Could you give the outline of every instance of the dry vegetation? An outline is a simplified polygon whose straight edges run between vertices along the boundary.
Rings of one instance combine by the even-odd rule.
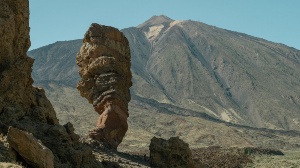
[[[246,166],[244,167],[249,168],[255,168],[259,167],[268,168],[296,168],[300,166],[300,150],[292,150],[288,151],[284,151],[284,155],[272,155],[274,156],[267,155],[258,155],[253,159],[253,163]]]
[[[251,166],[258,167],[264,167],[263,165],[259,166],[256,163],[257,158],[261,158],[278,157],[284,158],[284,154],[279,150],[270,149],[266,148],[256,148],[252,147],[240,148],[224,148],[216,146],[211,146],[211,147],[195,149],[192,150],[193,156],[194,161],[203,163],[212,168],[238,168],[253,165]]]
[[[6,136],[0,134],[0,168],[19,168],[23,167],[21,166],[17,163],[15,163],[15,159],[16,157],[14,152],[12,152],[6,139]]]
[[[300,165],[300,151],[285,151],[284,154],[280,151],[271,149],[263,148],[224,148],[215,146],[211,146],[211,147],[192,149],[193,159],[196,164],[200,164],[205,165],[209,168],[240,168],[244,167],[249,168],[264,167],[262,168],[291,167],[289,168],[296,167]],[[97,148],[98,149],[94,149],[94,153],[98,160],[102,161],[109,163],[116,162],[120,165],[124,167],[149,167],[149,151],[129,152],[128,153],[112,151],[102,148],[101,149]]]
[[[251,156],[247,155],[243,152],[243,149],[235,148],[229,148],[225,149],[218,147],[207,147],[209,148],[194,149],[193,152],[193,157],[194,161],[203,163],[207,165],[208,167],[221,168],[221,167],[225,168],[236,167],[234,168],[241,167],[242,167],[248,163],[252,163],[252,159]]]
[[[257,129],[232,125],[224,122],[216,121],[201,115],[201,114],[178,108],[164,104],[150,104],[154,102],[146,102],[133,98],[129,105],[130,115],[128,119],[129,124],[129,128],[123,141],[119,147],[119,150],[128,152],[147,151],[150,143],[150,139],[154,136],[166,139],[174,136],[178,136],[190,145],[191,148],[199,148],[211,146],[239,147],[260,146],[267,148],[277,148],[286,150],[299,148],[300,136],[295,132],[289,132],[261,129]],[[61,124],[71,122],[74,126],[75,132],[82,136],[86,135],[88,131],[94,127],[98,116],[91,104],[88,104],[86,100],[81,97],[75,88],[62,86],[54,84],[50,84],[46,89],[47,96],[53,105]],[[190,114],[196,116],[186,116]]]
[[[11,152],[9,152],[8,144],[6,140],[6,136],[5,136],[1,134],[0,135],[0,162],[9,162],[13,160],[12,158],[14,157],[11,156]]]

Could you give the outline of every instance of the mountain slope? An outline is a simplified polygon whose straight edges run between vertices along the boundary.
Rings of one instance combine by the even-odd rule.
[[[299,129],[299,121],[295,118],[299,118],[300,92],[299,88],[300,80],[300,51],[289,47],[239,33],[225,30],[192,21],[175,21],[169,22],[169,20],[165,22],[157,24],[147,24],[143,27],[123,29],[123,31],[129,39],[133,52],[132,69],[136,76],[134,79],[133,94],[156,100],[160,102],[168,103],[197,111],[203,111],[214,117],[222,119],[226,121],[259,127],[264,127],[278,129]],[[152,37],[147,37],[147,34],[156,28],[159,28]]]
[[[79,78],[78,69],[76,63],[75,57],[82,43],[80,42],[83,40],[74,40],[70,41],[63,41],[54,43],[29,52],[29,53],[35,60],[33,67],[32,77],[34,78],[36,82],[46,82],[50,80],[55,81],[71,86],[76,86]]]
[[[152,122],[151,116],[144,114],[148,111],[135,105],[145,104],[140,101],[155,102],[150,104],[151,108],[157,108],[158,105],[171,106],[185,110],[185,117],[194,117],[203,119],[204,114],[216,120],[254,127],[263,128],[289,130],[300,130],[300,51],[281,44],[274,43],[244,34],[230,31],[207,25],[203,23],[191,21],[175,21],[165,16],[155,16],[137,27],[133,27],[122,30],[128,39],[131,46],[133,81],[131,92],[134,101],[139,102],[130,106],[132,110],[137,108],[134,119],[128,119],[133,123],[139,121],[136,116],[145,116],[147,121]],[[79,116],[88,104],[83,103],[82,107],[78,107],[77,101],[66,101],[59,95],[60,91],[70,99],[76,99],[74,87],[79,79],[75,58],[81,44],[81,40],[59,42],[28,52],[36,60],[33,69],[33,75],[36,85],[41,85],[45,87],[54,106],[60,115],[68,118],[73,113]],[[134,127],[144,131],[143,123],[138,122]],[[153,135],[164,135],[152,130],[146,137]],[[78,124],[80,119],[73,117],[72,121]],[[63,91],[59,88],[70,88],[70,91]],[[161,123],[169,117],[161,117]],[[172,125],[171,132],[177,129]],[[179,115],[174,112],[167,115]],[[160,128],[166,131],[170,127]],[[190,121],[201,122],[194,119]],[[208,124],[215,124],[210,122],[204,122]],[[196,130],[202,128],[198,125]],[[161,108],[159,112],[165,112]]]
[[[154,136],[167,139],[171,137],[178,136],[190,145],[191,148],[195,148],[211,146],[238,147],[252,146],[261,147],[277,148],[286,150],[300,148],[300,131],[294,131],[275,130],[255,128],[237,125],[219,120],[209,116],[207,114],[181,108],[168,104],[160,103],[156,101],[134,96],[129,104],[129,109],[130,115],[128,119],[129,128],[123,141],[117,149],[121,151],[148,153],[148,148],[150,143],[150,139]],[[48,84],[44,84],[47,96],[53,105],[61,124],[71,122],[74,126],[75,132],[81,135],[86,135],[89,129],[94,128],[98,115],[89,103],[85,99],[81,97],[76,89],[72,87],[63,85],[53,82],[48,82]]]

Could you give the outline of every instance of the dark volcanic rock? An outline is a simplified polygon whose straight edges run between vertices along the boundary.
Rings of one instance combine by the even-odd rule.
[[[150,166],[153,168],[163,168],[167,167],[174,168],[172,167],[190,168],[194,168],[196,167],[192,159],[192,154],[190,148],[189,150],[189,145],[182,140],[177,137],[172,137],[168,140],[166,140],[159,138],[154,137],[151,139],[151,143],[149,148],[150,150]],[[203,167],[200,165],[198,165],[198,167]]]
[[[101,166],[95,161],[90,148],[85,146],[79,142],[79,137],[74,132],[72,125],[68,124],[64,126],[58,124],[58,120],[55,112],[50,102],[46,97],[43,89],[32,87],[33,81],[31,77],[31,68],[33,63],[33,59],[29,58],[26,53],[30,45],[29,32],[29,5],[28,0],[1,0],[0,5],[0,78],[0,132],[6,134],[9,126],[31,133],[33,137],[40,140],[43,144],[53,152],[54,158],[54,167],[86,167]],[[30,164],[34,163],[26,157],[16,145],[11,144],[13,149]],[[21,150],[31,150],[28,145],[28,149]]]
[[[127,119],[128,115],[128,104],[130,100],[130,96],[129,87],[132,85],[131,80],[132,77],[130,69],[130,51],[129,44],[125,36],[118,30],[114,28],[93,23],[85,35],[81,49],[76,58],[79,69],[79,73],[82,79],[78,83],[77,87],[83,97],[87,98],[89,102],[93,104],[94,108],[100,115],[96,128],[90,131],[89,137],[108,143],[111,147],[116,148],[121,142],[128,128]]]

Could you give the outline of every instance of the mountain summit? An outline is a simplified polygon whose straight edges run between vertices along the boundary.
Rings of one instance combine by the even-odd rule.
[[[193,21],[175,21],[161,17],[154,17],[135,28],[124,29],[123,31],[130,41],[132,53],[132,69],[136,73],[132,94],[155,100],[161,103],[165,103],[200,112],[204,112],[213,117],[229,122],[258,127],[278,129],[300,129],[299,121],[295,118],[300,118],[299,110],[300,106],[300,51],[281,44],[274,43],[244,34],[226,30]],[[155,20],[164,20],[155,24]]]
[[[166,23],[170,23],[171,22],[175,20],[173,20],[168,17],[164,15],[160,15],[158,16],[153,16],[149,19],[143,23],[137,26],[137,28],[142,28],[149,27],[154,25],[158,25]]]
[[[137,129],[141,129],[158,136],[179,136],[186,137],[189,143],[198,145],[200,144],[215,143],[227,144],[235,138],[225,142],[222,132],[217,132],[212,135],[210,126],[212,125],[217,129],[223,129],[224,124],[216,126],[214,122],[238,125],[255,130],[262,128],[277,130],[300,130],[300,51],[287,46],[244,34],[219,28],[195,21],[183,21],[173,20],[165,16],[155,16],[138,26],[122,30],[129,42],[131,50],[131,68],[133,75],[133,85],[131,89],[132,100],[129,109],[131,116],[128,121]],[[74,87],[79,78],[75,58],[81,44],[81,40],[65,42],[59,42],[28,52],[36,60],[33,69],[33,73],[36,83],[47,87],[52,91],[47,93],[54,95],[53,102],[62,110],[62,115],[71,114],[64,111],[76,111],[78,104],[70,105],[64,104],[66,97],[55,97],[57,92],[65,91],[65,96],[75,97],[69,89],[57,89],[53,83],[62,86],[66,85]],[[240,137],[235,133],[231,134],[235,137]],[[257,139],[252,141],[248,139],[253,145]],[[233,129],[225,127],[226,131]],[[60,65],[65,62],[65,66]]]

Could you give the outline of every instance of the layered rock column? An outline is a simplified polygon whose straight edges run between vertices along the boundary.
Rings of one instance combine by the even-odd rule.
[[[124,34],[115,28],[93,23],[86,33],[83,40],[83,44],[77,56],[76,61],[79,68],[79,73],[82,79],[78,83],[77,88],[82,96],[88,99],[89,103],[93,104],[95,110],[100,116],[97,122],[96,128],[90,131],[89,132],[89,137],[96,140],[104,142],[112,148],[116,148],[122,141],[128,128],[127,119],[129,115],[128,112],[128,104],[130,100],[130,93],[129,89],[132,84],[131,81],[132,76],[130,69],[130,50],[129,43]]]

